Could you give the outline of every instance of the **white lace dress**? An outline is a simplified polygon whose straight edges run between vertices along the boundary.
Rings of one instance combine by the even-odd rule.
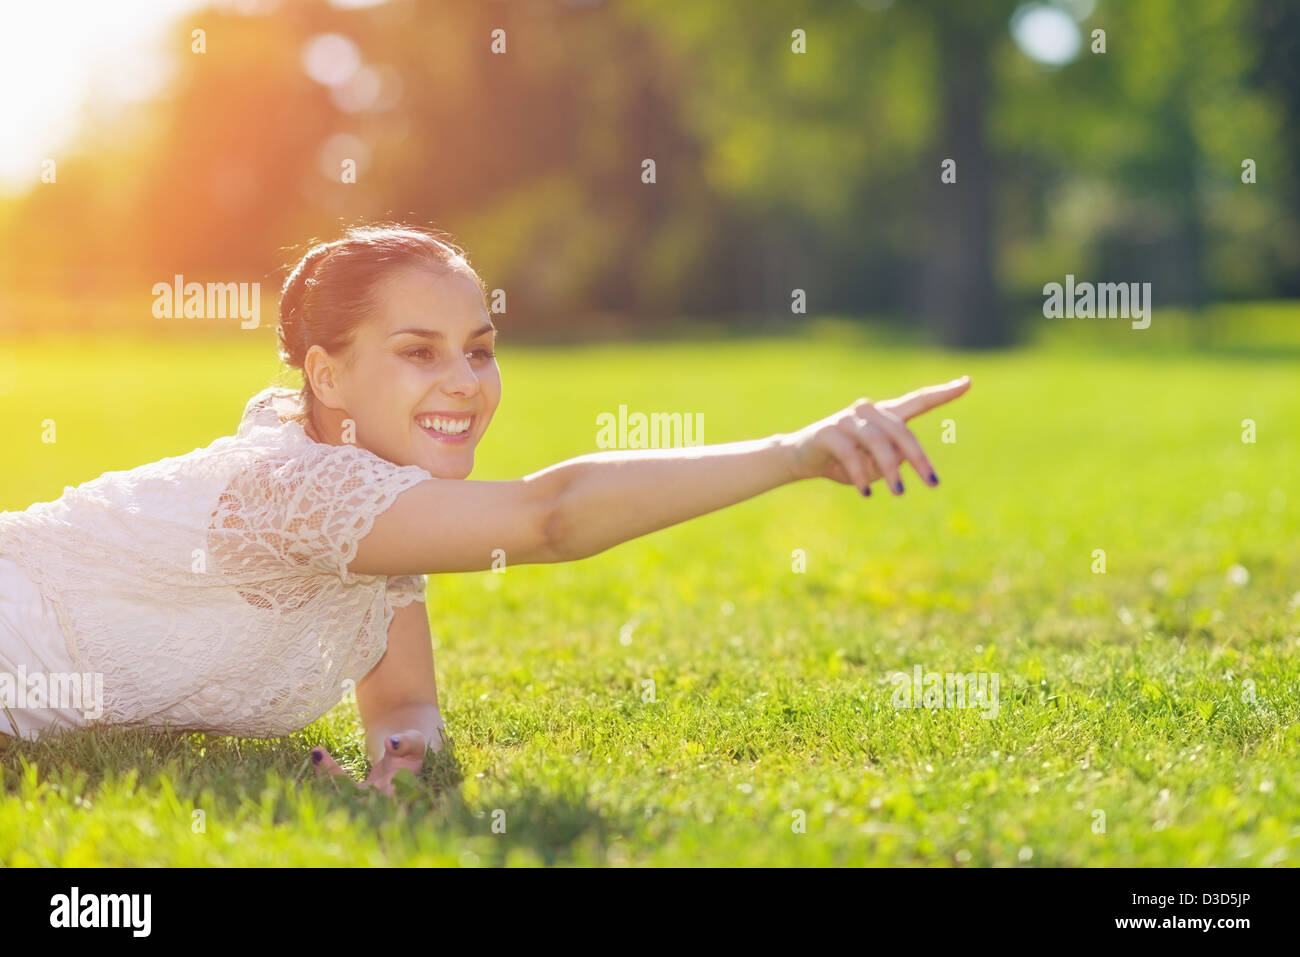
[[[293,392],[269,387],[248,402],[236,436],[216,439],[210,446],[126,471],[112,471],[21,512],[0,512],[0,706],[0,732],[34,738],[44,729],[102,723],[205,731],[247,737],[271,737],[299,730],[332,708],[383,656],[394,608],[425,598],[425,576],[357,576],[346,569],[375,519],[404,491],[433,477],[419,466],[398,466],[358,446],[317,444],[296,421],[280,421],[293,407]],[[40,673],[70,669],[82,677],[81,690],[101,684],[100,700],[70,702],[71,677],[46,674],[46,698],[33,706]],[[24,670],[28,688],[17,687]]]

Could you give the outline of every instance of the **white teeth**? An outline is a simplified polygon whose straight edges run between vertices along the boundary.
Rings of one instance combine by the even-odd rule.
[[[416,421],[421,427],[446,434],[454,435],[463,433],[469,429],[472,419],[456,420],[451,420],[439,417],[423,415],[425,416],[418,416]]]

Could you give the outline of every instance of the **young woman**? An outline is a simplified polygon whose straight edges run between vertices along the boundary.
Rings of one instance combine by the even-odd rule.
[[[903,495],[900,467],[907,461],[930,486],[939,481],[905,420],[963,394],[971,384],[966,377],[879,403],[863,399],[792,434],[686,449],[615,451],[584,455],[513,481],[468,481],[476,448],[502,398],[484,285],[458,248],[419,228],[352,227],[340,240],[313,246],[283,284],[278,332],[281,358],[304,375],[301,392],[269,388],[250,399],[236,434],[184,455],[101,476],[50,502],[0,514],[0,730],[33,740],[43,731],[107,723],[268,738],[300,730],[333,707],[353,684],[373,770],[365,783],[388,792],[398,769],[420,770],[427,749],[444,745],[424,591],[424,574],[487,570],[500,549],[510,564],[572,561],[796,480],[821,477],[856,486],[865,496],[879,479]],[[322,748],[311,754],[320,773],[345,773]],[[93,701],[68,697],[75,678]]]

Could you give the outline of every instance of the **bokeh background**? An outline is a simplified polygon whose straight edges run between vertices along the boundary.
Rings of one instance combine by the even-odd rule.
[[[288,249],[360,218],[388,217],[441,226],[461,241],[492,287],[506,290],[512,335],[633,333],[699,316],[750,325],[790,317],[791,289],[805,289],[810,313],[878,317],[953,347],[1005,345],[1041,327],[1042,285],[1071,273],[1082,279],[1151,282],[1160,309],[1300,295],[1300,7],[1289,0],[1163,0],[728,2],[557,0],[454,2],[128,0],[112,6],[63,2],[7,5],[3,18],[4,139],[0,217],[0,325],[5,331],[134,323],[154,330],[147,289],[179,272],[194,281],[261,281],[273,290]],[[957,160],[958,183],[940,183],[943,159]],[[56,161],[56,183],[39,182],[45,159]],[[792,53],[793,29],[805,31],[807,53]],[[340,182],[345,159],[356,161],[356,183]],[[642,183],[644,159],[655,160],[657,182]],[[1243,160],[1256,162],[1256,183],[1242,183]],[[493,52],[493,30],[504,30],[505,53]],[[1213,318],[1192,329],[1213,337]],[[1093,52],[1101,28],[1106,53]]]

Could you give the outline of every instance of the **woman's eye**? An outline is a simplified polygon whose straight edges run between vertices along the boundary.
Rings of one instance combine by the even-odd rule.
[[[415,361],[428,361],[436,358],[434,350],[426,346],[421,346],[403,351],[404,356]],[[475,361],[484,362],[495,358],[495,352],[485,347],[478,347],[465,354]]]

